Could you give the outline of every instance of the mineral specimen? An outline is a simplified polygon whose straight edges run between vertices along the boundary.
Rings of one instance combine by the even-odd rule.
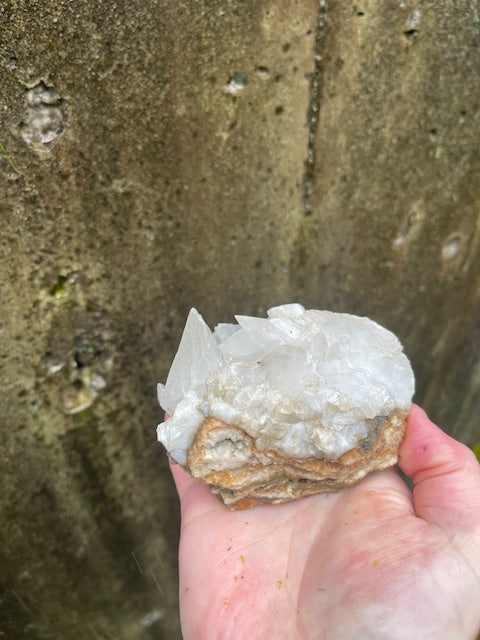
[[[158,384],[159,402],[170,417],[157,427],[157,435],[173,459],[195,477],[209,484],[212,490],[232,509],[245,508],[261,503],[278,503],[321,492],[336,491],[356,483],[371,471],[395,464],[414,390],[413,372],[398,340],[392,333],[367,318],[318,310],[306,310],[298,303],[270,308],[267,319],[236,315],[237,324],[219,324],[212,333],[197,311],[191,310],[165,385]]]

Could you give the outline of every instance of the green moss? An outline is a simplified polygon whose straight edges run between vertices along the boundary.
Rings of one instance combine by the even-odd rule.
[[[62,297],[68,294],[67,287],[67,277],[60,274],[56,282],[49,291],[49,294],[53,297]]]
[[[473,445],[472,449],[474,453],[479,461],[480,463],[480,441]]]

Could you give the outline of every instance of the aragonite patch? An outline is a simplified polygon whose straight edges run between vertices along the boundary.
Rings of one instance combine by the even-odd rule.
[[[159,402],[170,417],[157,427],[157,435],[173,459],[198,479],[208,483],[230,508],[243,508],[266,502],[277,503],[321,492],[336,491],[356,483],[369,472],[395,464],[414,390],[413,372],[398,340],[392,333],[369,319],[326,311],[305,310],[299,303],[270,308],[267,319],[236,315],[237,324],[219,324],[212,333],[195,308],[190,311],[179,347],[165,385],[158,384]]]

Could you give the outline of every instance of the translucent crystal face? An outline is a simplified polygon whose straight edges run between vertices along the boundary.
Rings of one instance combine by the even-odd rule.
[[[212,333],[195,308],[190,311],[180,344],[165,385],[158,384],[159,403],[171,417],[157,428],[158,438],[177,462],[185,464],[188,451],[204,418],[209,416],[240,427],[255,439],[258,450],[272,450],[297,458],[312,457],[334,459],[358,445],[368,434],[374,418],[391,414],[395,410],[408,414],[414,389],[413,372],[398,340],[392,333],[367,318],[316,310],[305,310],[299,303],[270,308],[267,319],[236,315],[237,325],[219,324]]]

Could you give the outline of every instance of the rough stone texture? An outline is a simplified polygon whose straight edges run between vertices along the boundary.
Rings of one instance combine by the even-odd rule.
[[[165,377],[189,308],[196,305],[210,325],[237,312],[261,316],[268,307],[295,299],[310,307],[367,315],[394,331],[404,343],[418,378],[417,400],[453,434],[471,444],[480,439],[480,375],[479,76],[480,17],[476,2],[395,2],[233,1],[59,2],[52,0],[30,5],[15,0],[1,5],[0,270],[0,430],[0,522],[0,629],[7,638],[115,639],[178,638],[175,576],[178,515],[173,488],[154,431],[159,418],[154,384]],[[33,97],[44,96],[33,115]]]
[[[376,420],[377,426],[361,444],[333,460],[320,460],[314,457],[298,458],[273,450],[259,451],[254,440],[244,430],[232,425],[228,425],[214,418],[205,419],[188,454],[186,469],[195,477],[209,484],[212,491],[231,509],[246,509],[260,504],[284,502],[319,493],[334,492],[356,484],[371,471],[384,469],[397,463],[397,455],[406,427],[405,415],[393,414],[388,419],[384,417]],[[231,466],[225,465],[225,441],[229,441],[235,447],[241,446],[243,461]]]

